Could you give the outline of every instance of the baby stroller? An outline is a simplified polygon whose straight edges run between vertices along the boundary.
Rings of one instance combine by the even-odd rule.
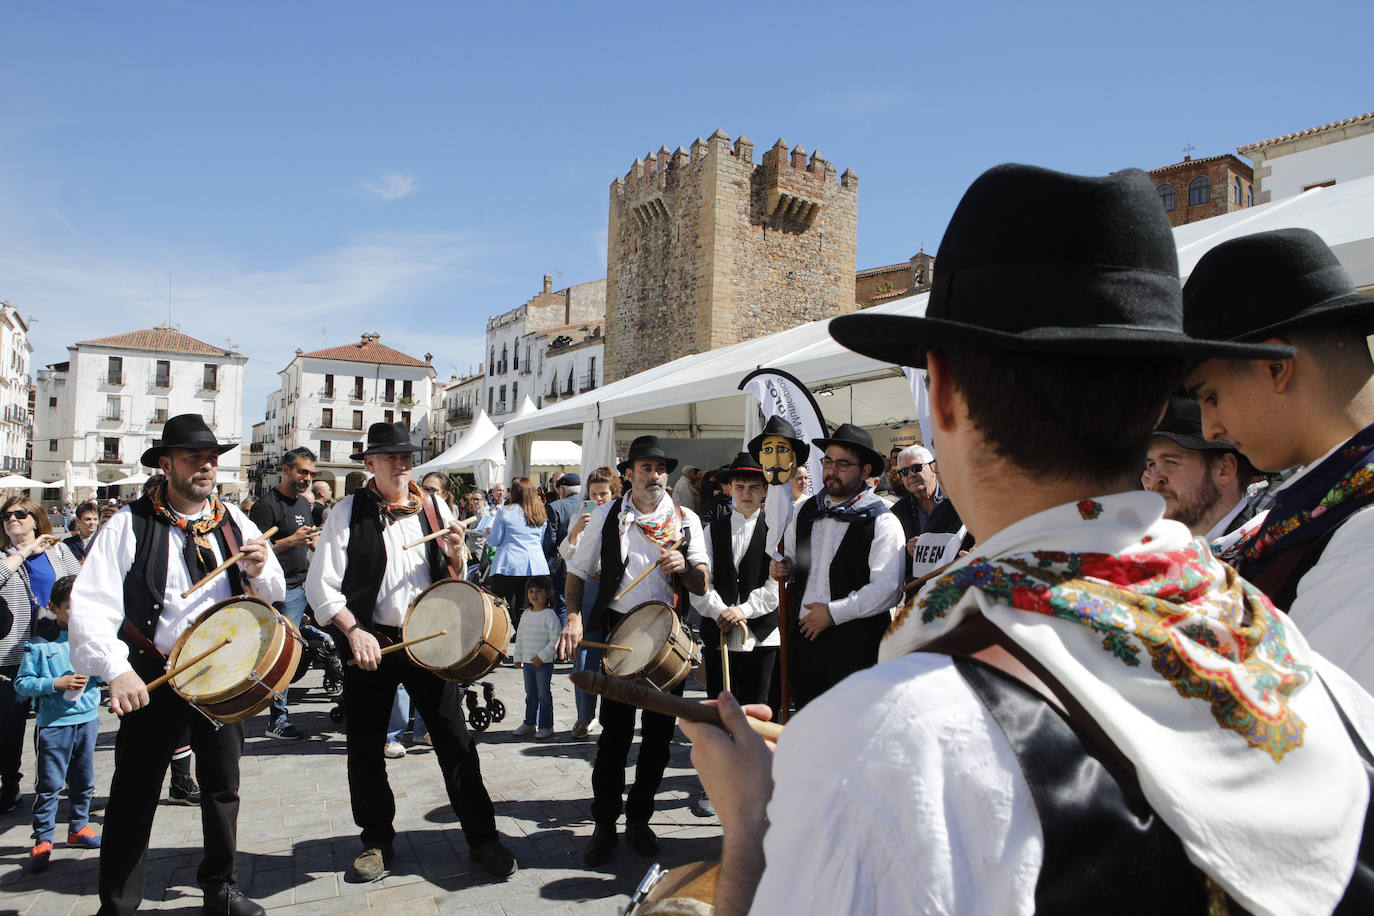
[[[312,624],[303,620],[301,631],[305,644],[303,652],[302,665],[307,670],[311,667],[322,669],[324,673],[322,688],[327,697],[338,698],[343,692],[343,662],[331,636]]]

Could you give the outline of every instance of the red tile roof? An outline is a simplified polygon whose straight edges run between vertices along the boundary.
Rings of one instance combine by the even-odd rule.
[[[1187,159],[1180,162],[1149,170],[1147,174],[1154,175],[1223,160],[1230,159],[1249,169],[1248,165],[1232,154],[1223,154],[1215,156],[1196,159]]]
[[[186,335],[166,325],[100,338],[81,341],[76,346],[103,346],[130,349],[212,356],[242,356],[238,352],[209,344]]]
[[[380,343],[374,339],[365,339],[343,346],[330,347],[300,354],[301,357],[341,360],[389,365],[428,367],[429,363],[415,358]]]
[[[1371,112],[1324,125],[1245,145],[1238,148],[1238,152],[1244,154],[1248,151],[1262,148],[1310,135],[1374,118],[1374,112]]]
[[[905,271],[911,271],[911,266],[910,262],[902,262],[902,263],[860,270],[856,272],[856,279],[866,278],[892,272]]]
[[[875,303],[903,298],[914,295],[919,291],[912,289],[902,289],[874,295],[868,298],[867,302]]]

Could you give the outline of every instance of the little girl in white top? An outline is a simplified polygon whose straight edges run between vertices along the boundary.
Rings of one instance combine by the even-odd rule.
[[[551,687],[556,647],[562,628],[556,612],[551,608],[552,586],[549,576],[533,576],[526,583],[527,608],[520,619],[513,650],[514,661],[523,663],[526,700],[524,723],[513,732],[518,736],[534,735],[541,740],[553,735],[553,705]]]

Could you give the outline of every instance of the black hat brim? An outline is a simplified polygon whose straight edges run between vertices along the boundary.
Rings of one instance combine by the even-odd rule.
[[[367,449],[361,452],[352,454],[349,458],[354,461],[362,461],[366,456],[382,454],[415,453],[423,451],[423,446],[411,444],[396,444],[392,445],[385,445]]]
[[[170,449],[181,448],[191,450],[197,450],[209,448],[214,448],[217,454],[222,455],[236,447],[239,443],[220,443],[216,442],[200,444],[191,443],[180,445],[162,445],[151,447],[144,452],[140,459],[140,464],[150,468],[158,468],[158,459]]]
[[[1223,440],[1208,440],[1204,438],[1183,433],[1156,429],[1152,435],[1169,439],[1184,448],[1196,451],[1229,451],[1236,452],[1237,450],[1232,444]]]
[[[844,439],[827,438],[821,439],[812,439],[812,444],[823,452],[831,445],[837,445],[861,454],[861,460],[869,464],[873,474],[881,474],[886,466],[884,457],[877,451],[852,441]]]
[[[627,473],[634,461],[642,459],[660,459],[664,461],[667,473],[673,473],[676,469],[679,463],[677,459],[660,455],[641,455],[634,458],[628,458],[616,465],[617,469],[622,475]]]
[[[828,327],[830,335],[844,347],[879,361],[896,365],[925,369],[927,349],[952,344],[982,349],[1056,353],[1075,353],[1162,358],[1228,358],[1281,359],[1296,355],[1293,347],[1246,342],[1198,340],[1180,332],[1157,329],[1116,327],[1037,327],[1015,332],[994,330],[944,319],[882,314],[852,314],[833,318]]]
[[[1263,340],[1302,328],[1349,323],[1358,326],[1365,335],[1374,334],[1374,296],[1356,292],[1343,295],[1307,308],[1290,318],[1245,333],[1242,338],[1247,341]]]

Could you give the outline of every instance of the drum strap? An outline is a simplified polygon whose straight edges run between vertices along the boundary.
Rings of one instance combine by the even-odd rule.
[[[239,552],[240,548],[233,528],[231,524],[224,524],[220,530],[224,538],[227,551],[230,556]],[[245,575],[240,577],[244,593],[250,596],[256,596],[249,577]]]
[[[431,494],[428,499],[422,500],[423,511],[429,526],[429,534],[442,529],[437,516],[435,501],[436,497]],[[454,565],[450,555],[444,554],[445,562],[451,578],[457,579],[462,578]]]

